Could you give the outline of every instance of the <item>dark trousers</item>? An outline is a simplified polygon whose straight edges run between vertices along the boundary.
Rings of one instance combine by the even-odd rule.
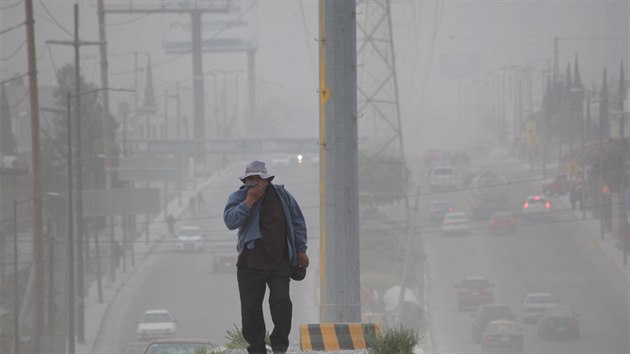
[[[249,353],[257,353],[266,354],[265,339],[266,330],[263,313],[263,302],[267,286],[270,290],[269,300],[270,312],[274,327],[270,339],[272,350],[276,352],[285,352],[288,348],[292,317],[292,304],[289,293],[290,273],[290,267],[288,266],[275,270],[260,270],[244,267],[237,267],[237,277],[239,289],[241,306],[242,329],[243,335],[249,345],[247,349]]]

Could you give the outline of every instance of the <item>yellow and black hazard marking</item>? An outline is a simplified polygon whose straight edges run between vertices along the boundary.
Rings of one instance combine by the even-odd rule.
[[[380,326],[373,323],[325,323],[323,324],[304,324],[300,325],[300,343],[302,351],[336,351],[343,350],[366,349],[366,342],[370,338],[380,334]]]

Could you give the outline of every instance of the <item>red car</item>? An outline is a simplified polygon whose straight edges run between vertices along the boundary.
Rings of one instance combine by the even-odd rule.
[[[516,229],[516,219],[511,211],[495,211],[491,216],[488,225],[489,231],[492,233],[513,233]]]
[[[469,276],[456,285],[457,293],[456,297],[457,301],[457,307],[460,311],[468,307],[472,307],[475,308],[480,305],[493,303],[493,289],[494,285],[485,277],[481,276]]]

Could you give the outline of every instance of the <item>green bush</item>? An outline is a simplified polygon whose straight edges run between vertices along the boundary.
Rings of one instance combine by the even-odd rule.
[[[366,336],[367,343],[366,344],[371,354],[413,354],[414,347],[419,343],[420,337],[417,331],[413,329],[404,328],[403,326],[397,326],[394,328],[386,330],[381,335],[375,336]]]
[[[224,345],[228,349],[246,349],[248,346],[248,344],[244,337],[240,328],[235,324],[233,324],[234,328],[233,330],[227,330],[225,338],[229,341]],[[267,330],[265,337],[265,343],[270,346],[270,340],[269,336],[271,336]]]

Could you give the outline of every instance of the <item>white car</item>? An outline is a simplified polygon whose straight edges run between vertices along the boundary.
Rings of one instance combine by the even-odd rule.
[[[436,166],[431,170],[430,175],[430,188],[432,191],[439,190],[451,190],[456,189],[458,185],[457,176],[454,168],[449,166]]]
[[[524,299],[521,305],[521,318],[523,322],[535,322],[542,317],[545,309],[555,307],[558,305],[558,301],[554,298],[552,294],[548,293],[528,293]]]
[[[137,323],[137,335],[140,340],[144,340],[158,338],[166,338],[175,336],[176,332],[176,322],[168,311],[164,309],[157,309],[153,310],[146,310],[142,318]]]
[[[203,250],[204,245],[203,234],[200,228],[196,226],[182,226],[176,236],[176,249],[179,251],[199,251]]]
[[[547,198],[543,196],[536,195],[534,196],[529,196],[524,202],[522,208],[522,213],[525,218],[532,219],[536,218],[543,219],[548,219],[551,209],[551,203]]]
[[[465,213],[461,212],[452,212],[446,214],[443,221],[442,226],[442,230],[443,234],[465,233],[469,233],[470,231],[469,219]]]

